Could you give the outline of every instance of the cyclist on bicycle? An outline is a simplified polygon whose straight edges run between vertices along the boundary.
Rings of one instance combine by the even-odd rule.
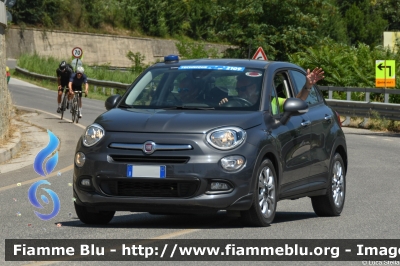
[[[82,111],[81,113],[82,107],[82,84],[85,84],[85,96],[87,96],[88,92],[89,85],[88,84],[87,77],[84,73],[84,68],[80,66],[78,67],[77,68],[76,73],[72,74],[69,81],[68,88],[69,86],[69,91],[71,95],[74,95],[74,91],[80,91],[79,94],[79,118],[83,117],[82,116]]]
[[[64,89],[68,89],[68,84],[70,77],[73,72],[73,70],[71,66],[64,61],[62,61],[56,71],[57,75],[58,89],[58,94],[57,98],[58,106],[57,113],[61,113],[61,102],[62,94],[64,93]],[[70,99],[73,97],[69,93],[68,98]],[[68,104],[66,108],[68,109]]]

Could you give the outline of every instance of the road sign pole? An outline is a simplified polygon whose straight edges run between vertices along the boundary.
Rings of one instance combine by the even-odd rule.
[[[385,90],[387,88],[386,79],[386,60],[384,60],[384,74],[385,86]]]
[[[75,59],[76,60],[75,65],[75,73],[78,65],[78,63],[79,59],[82,58],[83,54],[83,50],[79,47],[74,47],[72,50],[72,55]]]

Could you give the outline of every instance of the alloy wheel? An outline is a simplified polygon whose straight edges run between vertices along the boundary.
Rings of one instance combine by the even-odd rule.
[[[271,217],[274,213],[276,201],[275,176],[274,178],[273,173],[268,166],[263,168],[259,175],[258,189],[259,193],[258,198],[260,210],[263,216],[267,218]]]
[[[332,188],[332,192],[333,200],[336,206],[338,206],[338,207],[342,205],[344,200],[344,176],[343,167],[339,161],[335,161],[333,168]]]

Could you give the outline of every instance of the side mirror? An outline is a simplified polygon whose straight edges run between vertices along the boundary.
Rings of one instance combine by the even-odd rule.
[[[303,114],[307,112],[308,110],[308,104],[304,101],[298,98],[288,98],[285,102],[283,106],[284,111],[284,115],[282,117],[280,121],[281,124],[285,125],[290,118],[291,116],[295,116]]]
[[[105,106],[106,110],[109,110],[115,108],[117,104],[120,100],[121,99],[121,95],[117,94],[115,95],[113,95],[107,98],[105,102]]]

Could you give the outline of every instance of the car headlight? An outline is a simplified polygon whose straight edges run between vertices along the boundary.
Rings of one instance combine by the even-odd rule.
[[[105,133],[105,131],[100,125],[96,124],[91,124],[93,125],[88,126],[83,136],[83,145],[87,147],[93,146],[94,145],[102,139]]]
[[[240,128],[236,127],[224,127],[226,128],[221,128],[210,131],[206,136],[207,142],[215,148],[217,149],[224,150],[229,150],[237,147],[243,143],[245,141],[246,137],[246,131]]]

